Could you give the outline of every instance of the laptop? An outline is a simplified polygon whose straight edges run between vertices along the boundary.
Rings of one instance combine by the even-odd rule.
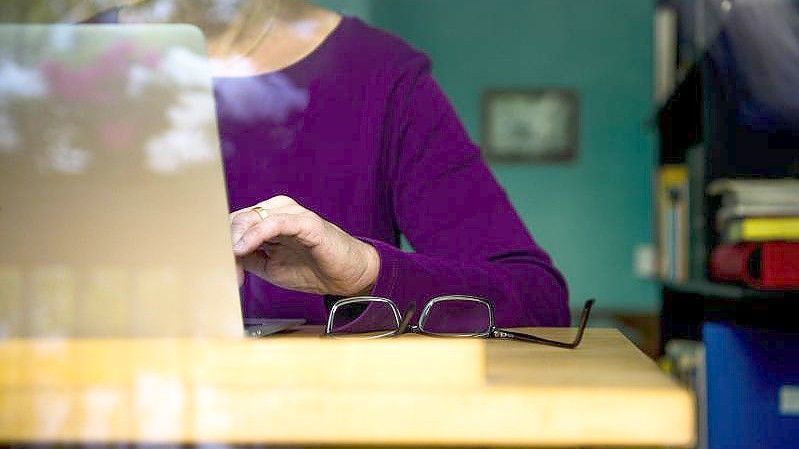
[[[0,337],[241,337],[244,326],[232,251],[227,204],[211,80],[202,33],[190,25],[0,25]],[[262,336],[302,324],[303,320],[247,320],[247,335]]]

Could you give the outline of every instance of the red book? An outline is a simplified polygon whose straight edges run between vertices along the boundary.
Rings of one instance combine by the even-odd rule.
[[[799,242],[752,242],[745,243],[722,245],[713,250],[710,263],[710,275],[712,279],[720,281],[742,282],[754,288],[761,289],[799,289]]]

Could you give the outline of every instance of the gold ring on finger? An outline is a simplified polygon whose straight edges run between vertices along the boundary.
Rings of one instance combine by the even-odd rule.
[[[251,210],[257,213],[259,217],[260,217],[263,222],[267,216],[267,210],[262,207],[258,206],[254,206]]]

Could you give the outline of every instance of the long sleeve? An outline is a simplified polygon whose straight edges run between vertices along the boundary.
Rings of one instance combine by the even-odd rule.
[[[507,197],[482,160],[479,149],[471,142],[450,104],[430,73],[427,57],[419,57],[409,64],[393,90],[384,130],[386,182],[397,230],[404,234],[416,252],[407,253],[386,242],[369,239],[380,255],[381,265],[373,294],[390,298],[404,309],[413,301],[421,308],[426,300],[442,294],[467,294],[489,299],[495,306],[497,324],[503,326],[560,326],[569,324],[567,285],[545,251],[537,246],[511,205]]]

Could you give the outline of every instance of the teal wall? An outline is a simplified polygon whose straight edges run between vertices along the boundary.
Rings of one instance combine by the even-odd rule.
[[[359,17],[368,22],[372,22],[372,9],[373,0],[315,0],[312,2],[320,6],[334,10],[346,15]]]
[[[656,289],[654,283],[637,279],[633,273],[633,253],[635,245],[652,241],[651,175],[654,164],[654,137],[646,123],[651,113],[653,0],[376,0],[359,11],[365,19],[404,38],[431,57],[436,78],[453,103],[474,141],[480,142],[480,99],[484,88],[558,86],[577,88],[581,97],[581,141],[579,159],[568,165],[495,165],[491,167],[538,242],[549,251],[569,282],[572,307],[578,307],[583,297],[596,296],[600,308],[649,312],[656,310]],[[343,2],[329,1],[331,7]]]

